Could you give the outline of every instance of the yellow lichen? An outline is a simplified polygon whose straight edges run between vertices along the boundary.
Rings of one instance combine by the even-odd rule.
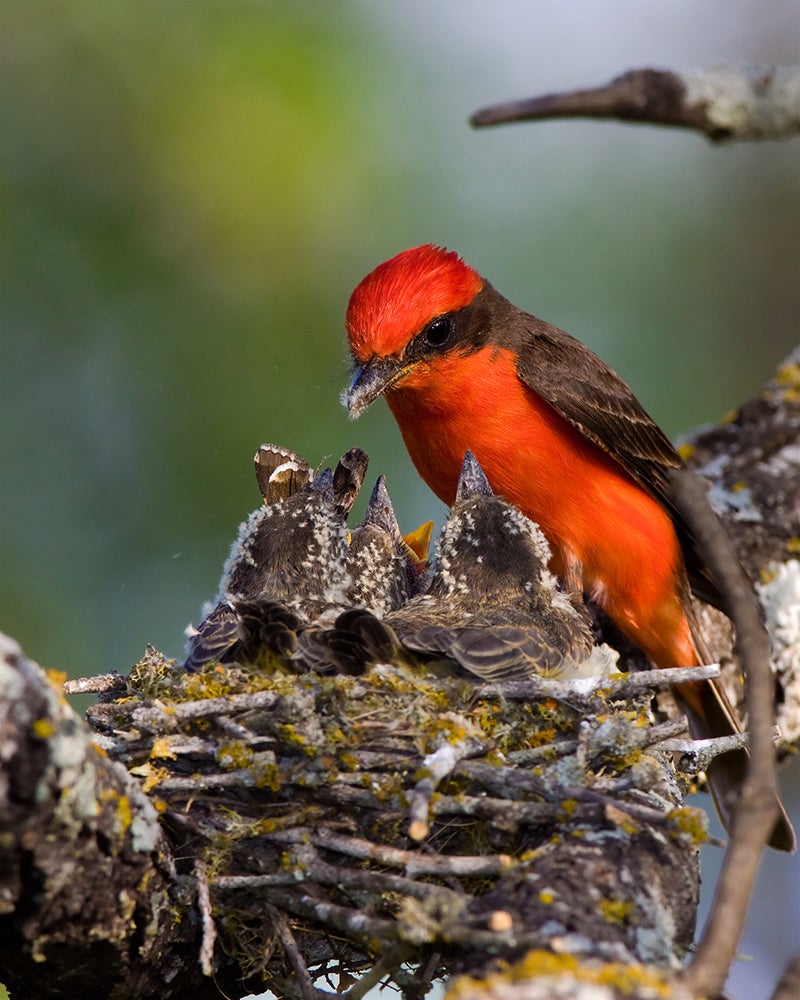
[[[142,791],[148,792],[170,777],[169,771],[165,768],[156,768],[151,763],[147,763],[130,768],[130,773],[140,778],[144,779],[142,783]]]
[[[301,749],[309,756],[314,756],[318,750],[313,746],[309,745],[306,739],[297,729],[294,725],[286,723],[278,727],[281,736],[289,744],[297,747]]]
[[[762,586],[769,584],[777,578],[779,568],[779,564],[771,563],[762,569],[759,574],[759,581]]]
[[[672,809],[666,816],[668,829],[676,836],[688,837],[698,846],[708,841],[708,819],[706,814],[702,809],[685,806]]]
[[[224,770],[236,770],[243,769],[249,766],[253,758],[253,750],[246,743],[239,741],[228,741],[220,744],[216,751],[216,760]]]
[[[254,780],[256,787],[276,792],[280,789],[281,783],[281,770],[277,764],[267,764],[265,763],[253,768],[254,774]]]
[[[155,760],[164,759],[170,759],[175,760],[177,757],[172,748],[173,737],[169,736],[163,736],[155,738],[150,754],[150,758]]]
[[[229,695],[236,692],[235,687],[228,678],[225,669],[218,665],[195,674],[187,674],[183,681],[183,692],[187,700],[196,700],[207,699]]]
[[[778,370],[775,377],[775,382],[781,386],[791,386],[800,389],[800,364],[794,363],[782,365]]]
[[[541,950],[536,950],[527,953],[521,960],[502,970],[480,979],[469,976],[460,976],[452,982],[445,995],[446,1000],[455,1000],[462,996],[480,992],[486,996],[505,985],[550,979],[560,980],[567,978],[583,983],[610,987],[627,996],[646,989],[658,998],[669,998],[673,992],[668,973],[661,973],[638,964],[606,963],[583,961],[573,954],[557,954]]]
[[[637,823],[629,813],[609,803],[605,808],[605,813],[606,819],[613,823],[629,836],[633,836],[638,831],[639,827]]]
[[[121,832],[129,830],[132,820],[132,812],[129,798],[125,795],[120,795],[116,807],[116,819],[118,828]]]
[[[33,735],[36,739],[45,740],[52,736],[56,731],[56,727],[53,721],[48,718],[42,718],[34,721],[31,728]]]
[[[611,899],[604,899],[600,903],[598,908],[606,922],[615,925],[623,925],[636,911],[636,905],[629,900]]]
[[[789,403],[796,403],[800,401],[800,365],[793,363],[782,366],[778,371],[771,385],[777,387],[777,391],[768,389],[764,394],[765,398],[770,399],[778,398]]]

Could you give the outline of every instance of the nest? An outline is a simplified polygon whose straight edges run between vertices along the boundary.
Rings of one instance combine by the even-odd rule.
[[[367,469],[365,453],[353,448],[336,467],[313,476],[308,463],[286,449],[264,445],[256,455],[256,474],[265,504],[243,524],[224,570],[217,601],[191,636],[187,661],[180,666],[151,648],[129,674],[71,683],[67,690],[102,694],[86,715],[106,753],[137,777],[160,811],[179,871],[195,889],[188,912],[200,917],[201,963],[207,974],[233,969],[245,988],[308,998],[320,995],[315,982],[342,989],[354,1000],[380,980],[392,981],[409,997],[423,996],[435,977],[486,971],[492,963],[558,947],[603,961],[670,965],[693,935],[697,894],[697,845],[705,836],[705,814],[685,808],[671,753],[686,749],[683,718],[652,724],[652,693],[666,684],[715,677],[718,667],[617,674],[613,667],[592,673],[596,649],[581,602],[561,595],[548,569],[549,549],[541,531],[492,492],[474,458],[467,452],[455,506],[442,530],[427,584],[402,537],[382,478],[375,486],[363,525],[350,532],[344,523]]]
[[[206,962],[235,962],[248,989],[270,988],[280,996],[314,995],[313,981],[340,989],[360,976],[354,996],[380,980],[392,980],[408,997],[423,996],[432,980],[499,957],[509,960],[547,944],[546,922],[560,917],[577,933],[581,914],[563,914],[540,886],[547,865],[565,846],[572,852],[604,831],[624,845],[644,832],[693,856],[704,831],[704,814],[684,807],[669,755],[684,720],[653,725],[649,712],[652,690],[668,680],[660,670],[596,682],[537,679],[490,684],[401,665],[380,664],[358,678],[295,672],[276,660],[257,665],[211,665],[192,675],[151,648],[128,676],[73,682],[72,689],[104,692],[86,715],[105,751],[140,779],[160,813],[185,874],[193,876],[206,922]],[[690,940],[693,917],[677,934]]]

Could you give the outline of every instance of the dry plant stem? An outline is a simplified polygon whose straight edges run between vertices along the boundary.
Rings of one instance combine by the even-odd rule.
[[[423,898],[457,896],[445,887],[432,888],[427,884],[419,884],[406,877],[369,871],[357,871],[324,863],[315,853],[303,857],[303,868],[301,872],[271,875],[227,876],[215,880],[215,888],[235,890],[242,888],[268,887],[278,885],[297,885],[305,881],[336,886],[342,888],[365,889],[388,893],[395,892]]]
[[[213,954],[216,937],[216,929],[213,918],[209,887],[205,863],[200,859],[196,859],[194,867],[195,878],[197,883],[197,904],[201,914],[202,936],[200,955],[200,962],[202,971],[205,976],[211,976],[213,972]]]
[[[481,697],[504,697],[510,700],[522,700],[530,698],[552,698],[558,701],[579,705],[595,696],[597,691],[605,691],[615,700],[625,700],[643,691],[665,687],[673,684],[714,679],[720,676],[719,663],[687,668],[656,669],[621,675],[612,679],[597,681],[591,689],[582,683],[578,686],[565,681],[551,681],[544,678],[479,685],[476,693]]]
[[[796,1000],[800,995],[800,952],[797,952],[791,959],[780,980],[770,1000]]]
[[[280,697],[273,691],[259,691],[253,693],[228,695],[219,697],[178,703],[170,707],[169,711],[153,702],[147,702],[134,710],[129,719],[129,726],[147,732],[157,732],[161,734],[178,731],[188,722],[207,717],[227,717],[234,711],[267,710],[273,708]],[[119,711],[118,706],[112,703],[101,703],[91,706],[88,716],[94,724],[106,720],[112,724]]]
[[[687,128],[702,133],[715,142],[736,139],[772,139],[789,137],[800,132],[800,67],[787,66],[679,71],[656,70],[648,68],[631,70],[600,87],[545,95],[495,105],[478,110],[469,119],[477,127],[514,122],[569,117],[603,118]]]
[[[774,747],[772,741],[773,709],[773,684],[769,661],[769,638],[762,624],[752,585],[735,557],[724,529],[708,504],[704,483],[691,472],[677,469],[672,475],[671,489],[672,497],[694,531],[706,562],[717,580],[736,628],[736,648],[744,671],[749,717],[751,755],[747,774],[736,810],[732,832],[710,913],[695,953],[684,973],[686,983],[700,996],[715,996],[721,991],[737,949],[761,855],[778,814]]]
[[[612,810],[619,814],[626,814],[630,818],[657,828],[664,825],[666,818],[663,812],[635,803],[618,800],[613,797],[592,789],[576,788],[567,790],[576,801],[591,802],[603,805],[607,811]]]
[[[622,700],[628,699],[636,694],[647,690],[686,682],[716,679],[720,676],[720,664],[709,664],[690,668],[679,668],[657,669],[632,673],[612,688],[613,697]]]
[[[90,677],[86,677],[64,681],[64,693],[68,695],[97,694],[113,691],[123,692],[127,686],[127,679],[124,675],[112,673]]]
[[[302,916],[315,919],[341,933],[362,940],[373,938],[382,941],[395,941],[397,936],[397,924],[392,920],[369,917],[366,913],[353,911],[347,908],[302,892],[280,889],[271,894],[275,903]]]
[[[361,1000],[365,997],[369,990],[378,985],[385,977],[399,968],[414,951],[411,947],[401,943],[391,950],[387,955],[382,958],[351,987],[340,1000]]]
[[[508,869],[513,864],[509,855],[484,855],[468,856],[424,855],[417,852],[374,843],[368,840],[307,828],[296,828],[291,830],[273,832],[265,839],[285,843],[300,843],[309,842],[317,846],[333,850],[348,856],[376,861],[387,866],[402,868],[409,877],[425,874],[460,876],[489,876],[498,874]]]
[[[446,743],[441,746],[433,753],[426,756],[422,763],[423,776],[418,780],[412,794],[409,810],[409,821],[408,832],[412,840],[419,842],[425,839],[429,832],[429,817],[432,798],[440,782],[453,771],[459,761],[476,747],[474,741],[460,741],[453,745]]]
[[[304,959],[298,947],[290,927],[283,915],[272,904],[264,903],[264,910],[270,919],[283,948],[287,958],[297,978],[297,982],[303,1000],[317,1000],[326,994],[316,989]]]

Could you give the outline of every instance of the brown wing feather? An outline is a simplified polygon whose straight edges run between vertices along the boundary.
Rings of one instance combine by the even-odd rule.
[[[563,331],[527,313],[522,313],[506,302],[514,315],[499,327],[513,330],[513,343],[508,344],[518,353],[517,371],[522,381],[554,408],[556,412],[617,461],[632,478],[667,510],[674,523],[682,546],[691,588],[698,598],[722,608],[722,600],[713,577],[702,561],[693,535],[670,499],[668,485],[668,471],[683,464],[669,440],[645,410],[619,375],[582,343]]]

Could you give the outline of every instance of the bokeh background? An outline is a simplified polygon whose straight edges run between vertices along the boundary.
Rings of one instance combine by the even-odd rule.
[[[630,0],[257,2],[253,0],[5,0],[0,16],[0,621],[40,663],[80,674],[127,668],[149,643],[179,656],[184,627],[215,592],[220,568],[240,520],[259,502],[250,459],[262,440],[287,444],[315,463],[358,443],[372,455],[371,473],[385,472],[406,529],[444,510],[416,477],[383,403],[352,425],[337,400],[347,378],[342,319],[351,288],[378,262],[406,247],[433,240],[457,250],[511,299],[582,338],[619,370],[670,435],[715,419],[755,392],[797,340],[800,303],[800,145],[795,142],[717,147],[678,131],[576,121],[472,131],[466,116],[479,106],[504,99],[602,82],[629,68],[793,62],[800,56],[800,4],[795,0]],[[768,858],[742,952],[756,957],[737,966],[730,991],[743,1000],[766,998],[788,954],[800,943],[800,870],[796,861]],[[785,775],[796,821],[799,768]],[[706,881],[712,887],[717,854],[709,851]]]

